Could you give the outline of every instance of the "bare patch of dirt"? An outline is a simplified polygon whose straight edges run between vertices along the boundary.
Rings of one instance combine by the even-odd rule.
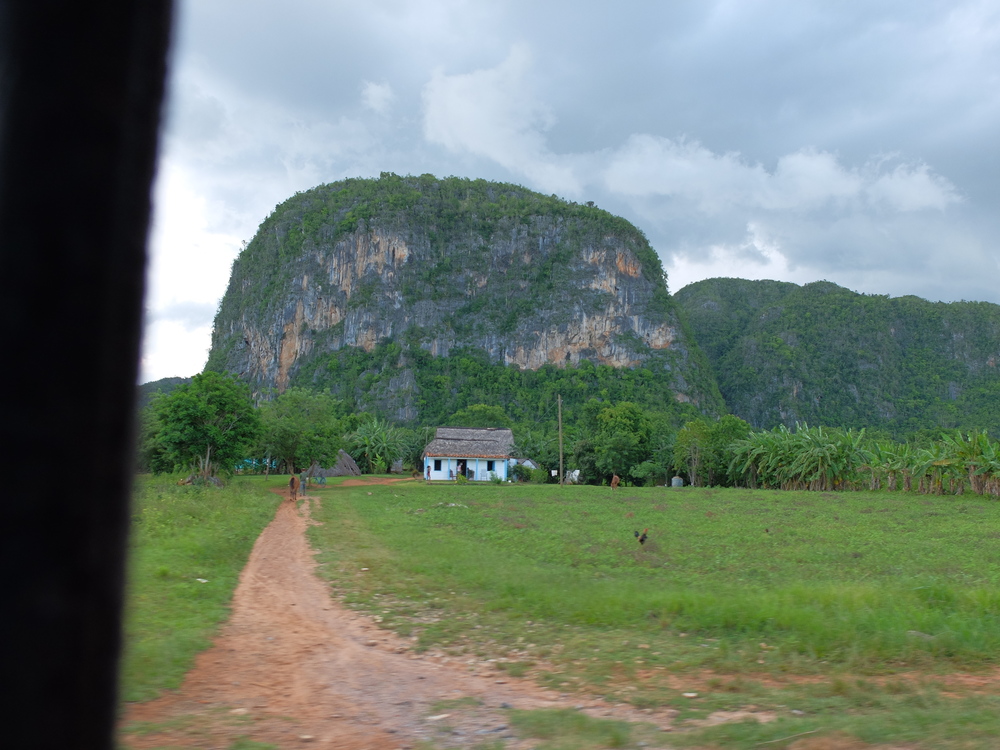
[[[774,721],[778,718],[776,712],[738,710],[736,711],[716,711],[710,714],[704,719],[689,719],[684,723],[685,727],[702,728],[716,726],[721,724],[752,720],[762,723]]]
[[[411,642],[377,627],[371,620],[343,607],[331,597],[327,587],[314,573],[315,562],[305,534],[314,497],[306,497],[300,505],[285,501],[257,541],[234,594],[231,616],[210,649],[200,654],[180,689],[151,702],[127,705],[121,723],[125,745],[136,750],[161,747],[227,748],[239,737],[284,748],[310,746],[351,749],[411,748],[421,741],[433,741],[437,747],[471,747],[504,738],[510,748],[534,746],[534,741],[519,743],[506,726],[506,709],[577,708],[591,715],[648,723],[669,731],[673,710],[643,711],[627,706],[560,694],[482,666],[430,658],[410,651]],[[362,485],[367,480],[349,480],[343,484]],[[380,484],[401,480],[379,479]]]
[[[339,486],[359,486],[375,484],[378,485],[387,485],[402,482],[415,481],[411,478],[372,477],[364,479],[349,479],[342,482]]]

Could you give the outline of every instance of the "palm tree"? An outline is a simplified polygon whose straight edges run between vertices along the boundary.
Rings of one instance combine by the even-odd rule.
[[[390,469],[395,460],[402,455],[404,446],[402,433],[386,421],[371,417],[360,424],[355,432],[348,437],[352,455],[365,473],[381,473]]]

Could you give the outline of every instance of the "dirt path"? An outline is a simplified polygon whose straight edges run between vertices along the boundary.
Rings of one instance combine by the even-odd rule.
[[[285,501],[255,544],[234,595],[231,617],[210,649],[201,654],[179,690],[154,701],[127,707],[122,726],[148,721],[146,733],[128,732],[124,741],[129,748],[228,748],[240,736],[285,748],[314,746],[350,749],[412,748],[420,741],[431,741],[438,747],[471,747],[503,738],[512,749],[537,745],[513,739],[506,726],[505,708],[580,707],[589,714],[653,723],[669,729],[670,710],[655,714],[551,692],[483,666],[411,653],[410,642],[378,628],[371,620],[345,608],[331,598],[328,588],[314,573],[315,563],[305,533],[314,497],[307,497],[299,507]],[[446,701],[453,701],[453,708],[439,708]]]

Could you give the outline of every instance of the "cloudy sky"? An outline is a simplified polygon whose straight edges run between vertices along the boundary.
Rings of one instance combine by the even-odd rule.
[[[504,180],[580,202],[591,200],[641,227],[663,260],[672,292],[698,279],[726,276],[808,282],[826,278],[856,291],[942,300],[1000,300],[1000,1],[850,0],[835,3],[804,0],[414,0],[180,0],[152,233],[143,380],[198,373],[206,360],[213,317],[234,259],[273,207],[297,191],[347,177],[426,173]]]

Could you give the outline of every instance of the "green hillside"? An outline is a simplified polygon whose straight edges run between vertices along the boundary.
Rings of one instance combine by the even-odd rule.
[[[691,284],[675,294],[698,343],[708,357],[729,410],[760,429],[803,422],[816,425],[881,428],[899,437],[921,430],[980,427],[1000,436],[1000,373],[995,365],[1000,354],[1000,306],[979,302],[934,303],[918,298],[859,294],[825,281],[800,286],[784,282],[713,279]]]
[[[208,369],[237,373],[263,396],[295,386],[329,391],[357,408],[409,425],[436,424],[460,409],[477,404],[501,406],[512,419],[555,423],[554,400],[561,393],[570,410],[592,398],[608,402],[632,400],[678,424],[697,415],[719,416],[724,406],[705,357],[691,341],[667,290],[661,261],[640,230],[623,219],[590,204],[582,205],[508,184],[453,178],[383,176],[376,180],[350,179],[299,193],[275,208],[240,254],[216,318]]]
[[[190,383],[191,377],[168,377],[138,385],[137,390],[138,408],[142,408],[148,405],[156,394],[166,395],[173,391],[177,386]]]
[[[923,430],[978,428],[1000,435],[1000,306],[978,302],[933,303],[917,298],[859,294],[825,281],[800,286],[786,282],[713,279],[692,284],[670,296],[660,259],[639,228],[599,207],[542,195],[516,185],[468,179],[384,174],[378,179],[349,179],[299,193],[276,207],[238,257],[216,319],[207,369],[237,373],[261,399],[294,386],[329,391],[348,407],[411,426],[440,424],[456,412],[478,404],[500,407],[514,422],[552,426],[554,398],[561,394],[570,417],[591,398],[607,404],[630,400],[674,426],[697,416],[717,417],[729,411],[759,429],[798,423],[882,430],[899,439]]]

